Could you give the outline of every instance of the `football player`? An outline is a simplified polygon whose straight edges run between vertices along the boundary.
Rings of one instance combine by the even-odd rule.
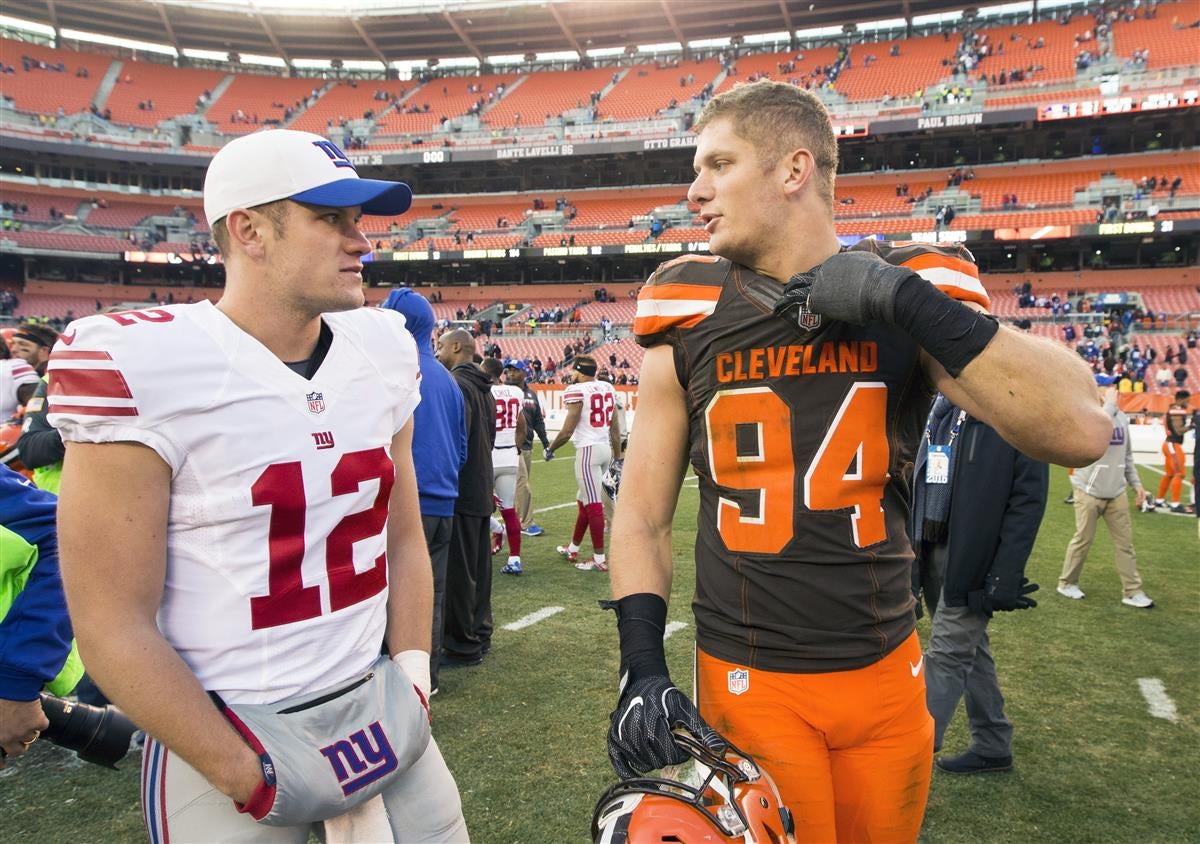
[[[499,359],[488,357],[481,363],[481,367],[492,382],[491,392],[495,400],[495,441],[492,453],[495,496],[498,500],[509,549],[508,562],[500,569],[503,574],[519,575],[523,573],[520,554],[522,533],[520,521],[514,505],[519,460],[518,443],[524,443],[526,423],[524,408],[524,392],[519,387],[500,382],[504,367]]]
[[[688,191],[710,236],[711,256],[688,256],[662,265],[640,292],[633,331],[647,350],[640,374],[639,401],[616,510],[612,579],[620,635],[621,686],[609,733],[609,755],[618,773],[626,777],[686,759],[671,738],[671,728],[686,728],[711,747],[723,743],[711,723],[768,769],[796,818],[798,841],[915,841],[920,830],[932,767],[933,725],[928,712],[909,576],[913,553],[906,532],[911,468],[933,394],[938,390],[1035,459],[1082,466],[1104,452],[1112,428],[1096,403],[1087,365],[1059,345],[1003,328],[979,311],[988,301],[966,249],[864,241],[844,252],[835,234],[833,212],[836,141],[826,110],[814,95],[790,85],[765,81],[737,87],[709,101],[696,123],[695,179]],[[671,524],[688,460],[701,482],[696,557],[696,706],[671,683],[662,646],[672,577]]]
[[[567,408],[567,415],[562,428],[544,454],[545,460],[551,460],[556,450],[569,439],[576,447],[575,472],[577,483],[577,519],[571,542],[564,546],[557,546],[557,552],[583,571],[608,571],[604,540],[605,523],[601,481],[613,459],[621,457],[620,434],[616,412],[615,390],[611,384],[596,378],[597,364],[592,356],[584,354],[575,357],[572,364],[572,382],[565,392],[563,401]],[[589,530],[595,552],[591,561],[578,562],[580,544]]]
[[[306,841],[316,823],[343,830],[348,816],[403,841],[458,841],[466,837],[457,788],[428,729],[432,576],[419,513],[412,453],[412,412],[419,398],[416,345],[399,314],[363,307],[363,259],[371,249],[358,224],[361,214],[397,215],[410,207],[411,191],[405,184],[361,179],[344,153],[320,135],[275,129],[235,139],[213,157],[204,182],[205,213],[227,268],[222,300],[87,317],[71,324],[51,357],[50,419],[66,441],[59,524],[63,577],[80,650],[99,687],[147,732],[142,804],[151,840]]]
[[[1167,508],[1176,513],[1186,512],[1182,502],[1182,484],[1186,473],[1183,443],[1190,421],[1191,416],[1188,406],[1191,395],[1188,390],[1178,390],[1163,419],[1166,435],[1161,451],[1164,457],[1164,474],[1160,480],[1156,505]],[[1175,498],[1175,504],[1170,504],[1170,497]]]
[[[0,425],[15,417],[19,408],[25,405],[35,392],[40,379],[35,369],[22,358],[11,357],[7,344],[0,341]]]

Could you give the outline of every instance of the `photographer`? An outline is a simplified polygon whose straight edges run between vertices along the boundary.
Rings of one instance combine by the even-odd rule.
[[[23,755],[49,725],[38,697],[43,688],[58,696],[71,692],[84,670],[72,643],[72,632],[61,584],[55,528],[56,496],[38,489],[10,469],[0,466],[0,769],[11,759]]]

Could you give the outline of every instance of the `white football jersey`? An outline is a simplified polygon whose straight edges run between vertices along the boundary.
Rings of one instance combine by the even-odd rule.
[[[366,308],[323,316],[334,338],[314,378],[303,379],[208,301],[76,320],[53,350],[49,366],[49,420],[68,442],[139,442],[155,450],[172,470],[165,585],[158,616],[159,629],[207,689],[234,703],[268,703],[335,684],[369,669],[380,653],[385,628],[387,590],[386,523],[394,470],[388,448],[419,402],[417,350],[401,315],[389,310]]]
[[[34,369],[21,358],[0,360],[0,424],[12,417],[18,409],[17,388],[25,384],[35,384],[39,381],[39,377]]]
[[[516,438],[516,427],[523,411],[524,401],[524,392],[518,387],[506,384],[492,385],[491,390],[495,403],[495,438],[493,452],[493,467],[505,467],[516,466],[519,460]]]
[[[615,388],[607,381],[593,380],[578,382],[568,386],[562,399],[566,405],[582,402],[583,406],[579,421],[571,437],[571,442],[578,448],[609,442],[609,429],[615,408]]]

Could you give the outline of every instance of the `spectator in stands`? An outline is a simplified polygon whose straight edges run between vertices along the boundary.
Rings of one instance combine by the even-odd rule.
[[[1169,368],[1164,363],[1155,373],[1155,384],[1161,389],[1166,389],[1170,387],[1172,379],[1172,374]]]
[[[1187,380],[1188,374],[1187,368],[1181,365],[1176,368],[1173,373],[1175,384],[1178,388],[1183,388]]]

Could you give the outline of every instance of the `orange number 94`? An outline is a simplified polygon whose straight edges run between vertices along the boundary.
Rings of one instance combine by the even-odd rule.
[[[721,496],[717,508],[718,531],[728,549],[738,553],[778,554],[793,539],[796,490],[796,471],[792,443],[792,413],[786,402],[768,387],[717,392],[706,411],[709,464],[714,484],[757,494],[757,508],[747,514],[737,502]],[[878,382],[853,383],[804,476],[803,501],[809,511],[849,510],[854,545],[865,548],[887,539],[881,499],[888,478],[889,450],[886,434],[887,386]]]

